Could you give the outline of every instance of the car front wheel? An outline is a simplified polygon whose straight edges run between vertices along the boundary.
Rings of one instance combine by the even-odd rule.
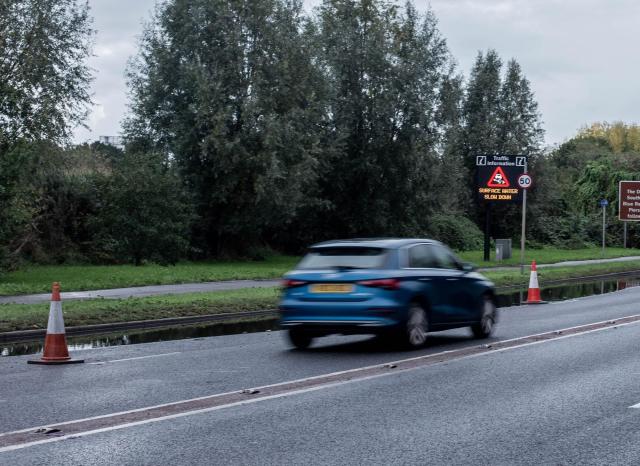
[[[471,327],[473,333],[476,338],[489,338],[493,332],[497,318],[497,309],[493,299],[489,296],[485,295],[483,298],[482,305],[481,318],[479,322]]]

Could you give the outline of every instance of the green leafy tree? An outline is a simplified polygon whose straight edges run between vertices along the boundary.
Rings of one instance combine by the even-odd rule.
[[[87,3],[74,0],[1,0],[0,5],[0,263],[8,257],[15,257],[23,242],[15,239],[23,237],[31,222],[23,181],[29,166],[33,145],[42,141],[63,142],[67,140],[73,127],[83,121],[90,98],[88,91],[91,75],[87,62],[90,52],[93,34]]]
[[[479,53],[473,66],[466,90],[466,95],[463,108],[464,120],[464,153],[467,166],[472,170],[475,168],[475,154],[499,154],[502,144],[500,138],[500,117],[502,78],[501,77],[502,61],[495,50],[490,50],[485,54]]]
[[[152,153],[124,153],[121,158],[112,162],[110,171],[96,177],[95,184],[97,206],[87,222],[92,235],[91,251],[95,258],[101,262],[109,261],[116,262],[130,261],[139,265],[145,260],[167,263],[174,263],[187,255],[190,224],[192,217],[189,200],[174,170],[165,164],[163,157]]]
[[[530,83],[523,74],[520,65],[513,59],[508,62],[505,76],[500,93],[498,128],[499,153],[510,154],[521,154],[528,155],[532,164],[536,156],[540,154],[544,133],[540,120],[537,103],[530,88]]]
[[[475,169],[475,154],[505,154],[510,155],[523,154],[529,156],[529,169],[534,175],[538,174],[535,168],[536,157],[540,155],[543,136],[543,131],[537,104],[529,83],[515,59],[508,62],[504,78],[502,74],[502,61],[495,50],[490,50],[485,54],[479,53],[474,64],[466,91],[464,110],[463,150],[466,165],[471,172]],[[519,221],[520,211],[519,206],[494,204],[491,208],[492,212],[492,237],[519,237]],[[477,220],[482,225],[485,209],[475,201]],[[534,196],[546,185],[537,183],[531,192]],[[471,185],[474,177],[469,177]]]
[[[424,230],[429,214],[436,202],[429,194],[436,178],[434,169],[440,135],[437,128],[438,91],[447,73],[449,57],[445,41],[439,34],[434,14],[419,15],[411,3],[407,3],[403,11],[389,2],[371,1],[326,0],[317,11],[316,26],[322,66],[331,88],[330,105],[335,145],[327,162],[322,182],[323,196],[331,202],[331,211],[328,217],[328,231],[337,236],[365,235],[414,234]]]
[[[2,0],[0,4],[0,147],[19,139],[63,141],[68,137],[73,126],[84,121],[90,99],[88,88],[91,78],[91,73],[86,61],[91,54],[92,34],[88,3],[75,0]]]
[[[195,245],[208,254],[232,253],[262,241],[270,233],[279,235],[279,240],[285,242],[297,228],[296,221],[300,213],[319,203],[315,196],[321,133],[326,116],[322,101],[322,83],[318,83],[309,45],[304,37],[301,1],[259,0],[250,2],[235,0],[173,0],[161,4],[142,37],[139,56],[130,69],[131,113],[126,132],[131,143],[142,140],[175,159],[186,185],[194,194],[198,219],[195,229]]]

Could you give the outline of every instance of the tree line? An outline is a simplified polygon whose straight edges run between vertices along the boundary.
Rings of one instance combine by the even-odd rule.
[[[505,62],[495,50],[480,51],[466,78],[449,50],[432,11],[419,12],[411,2],[399,3],[380,0],[327,0],[308,14],[297,0],[170,0],[159,3],[143,30],[137,53],[127,71],[131,107],[123,125],[124,149],[98,144],[74,146],[69,143],[71,128],[85,119],[92,73],[86,64],[93,38],[89,7],[78,0],[11,0],[0,3],[0,253],[6,266],[25,259],[42,262],[87,261],[102,263],[155,261],[160,262],[228,256],[260,257],[272,250],[296,254],[310,242],[332,238],[364,236],[431,236],[460,249],[480,248],[482,237],[479,227],[484,207],[472,196],[475,154],[528,154],[536,185],[531,197],[531,241],[571,246],[593,242],[587,191],[600,173],[593,163],[622,163],[621,150],[637,151],[632,128],[624,138],[606,125],[591,127],[553,151],[544,153],[541,116],[529,82],[515,58]],[[495,209],[493,229],[495,237],[518,237],[518,206]],[[581,151],[596,144],[609,147],[611,152],[585,161]],[[554,174],[566,163],[571,175],[557,178]],[[585,230],[572,228],[582,221]]]

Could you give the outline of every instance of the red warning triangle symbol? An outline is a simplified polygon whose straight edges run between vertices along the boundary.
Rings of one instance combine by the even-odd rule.
[[[494,188],[506,188],[510,187],[509,181],[501,167],[498,166],[491,176],[487,184],[487,187]]]

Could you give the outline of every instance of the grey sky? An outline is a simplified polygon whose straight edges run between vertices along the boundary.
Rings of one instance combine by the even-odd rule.
[[[431,5],[440,23],[440,29],[466,77],[479,49],[495,48],[505,61],[512,57],[518,59],[531,83],[540,106],[548,144],[558,143],[571,137],[580,126],[595,121],[613,121],[640,122],[640,90],[637,83],[640,70],[637,47],[640,42],[640,1],[630,0],[414,0],[418,9],[424,11]],[[96,76],[93,88],[95,105],[88,122],[90,131],[81,128],[76,131],[76,141],[92,141],[103,135],[117,135],[120,130],[120,123],[126,111],[126,87],[124,72],[128,58],[136,52],[136,36],[140,34],[143,20],[148,19],[156,0],[89,0],[95,20],[97,32],[95,57],[90,60]],[[308,8],[319,4],[321,0],[304,0]]]

